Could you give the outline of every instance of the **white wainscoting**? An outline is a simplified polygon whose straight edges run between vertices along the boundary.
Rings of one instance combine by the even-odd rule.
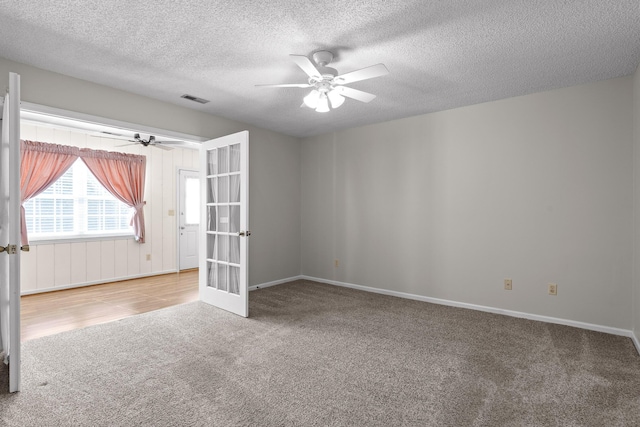
[[[21,253],[21,288],[23,294],[27,294],[127,279],[173,272],[177,271],[177,236],[176,169],[181,168],[199,170],[199,151],[185,148],[176,148],[170,151],[136,145],[115,148],[123,141],[93,137],[81,132],[29,124],[21,124],[21,139],[146,155],[147,161],[145,188],[145,199],[147,203],[144,209],[146,228],[146,243],[140,244],[131,239],[116,238],[91,241],[78,241],[54,243],[50,242],[43,243],[31,242],[31,251]]]

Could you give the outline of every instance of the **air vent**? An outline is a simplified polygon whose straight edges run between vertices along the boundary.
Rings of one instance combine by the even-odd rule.
[[[201,104],[205,104],[209,102],[211,101],[201,98],[186,94],[185,94],[180,97],[191,101],[193,101]]]

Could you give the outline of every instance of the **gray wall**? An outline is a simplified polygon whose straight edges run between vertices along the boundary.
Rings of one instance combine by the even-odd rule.
[[[640,172],[640,108],[633,109],[633,98],[640,106],[640,72],[628,77],[451,110],[299,140],[237,122],[5,60],[0,57],[0,78],[6,80],[9,70],[22,74],[22,100],[44,105],[211,138],[246,129],[250,130],[250,218],[253,234],[250,246],[250,284],[259,284],[300,274],[391,290],[609,326],[640,331],[640,275],[640,250],[634,251],[633,225],[636,231],[635,246],[640,249],[640,207],[633,213],[633,200],[640,204],[640,176],[632,180],[634,166]],[[558,297],[545,294],[548,282],[559,283]],[[514,290],[504,292],[502,281],[512,277]]]
[[[530,95],[358,128],[305,139],[302,143],[302,273],[309,276],[384,289],[626,329],[632,329],[632,252],[633,194],[632,77],[628,77]],[[547,283],[558,283],[558,296],[547,296]],[[503,278],[513,278],[513,291],[503,291]]]
[[[250,199],[249,204],[251,237],[249,246],[250,272],[249,280],[251,286],[296,276],[300,275],[301,249],[301,230],[300,144],[297,138],[284,137],[272,132],[252,131],[250,127]]]
[[[21,74],[22,100],[52,107],[143,125],[210,138],[221,136],[248,129],[250,136],[250,225],[253,233],[249,247],[250,264],[249,279],[251,285],[299,275],[300,265],[300,145],[298,139],[182,107],[36,68],[0,58],[0,82],[8,83],[8,72],[15,72]]]

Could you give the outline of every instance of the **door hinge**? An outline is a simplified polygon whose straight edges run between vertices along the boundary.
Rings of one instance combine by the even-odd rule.
[[[4,252],[6,251],[8,255],[13,255],[17,254],[17,245],[13,245],[9,244],[6,246],[0,246],[0,252]]]

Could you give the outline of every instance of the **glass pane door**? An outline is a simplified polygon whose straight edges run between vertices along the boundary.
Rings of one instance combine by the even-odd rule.
[[[201,264],[201,297],[204,301],[244,316],[248,316],[247,261],[247,238],[250,233],[247,229],[248,175],[246,168],[248,164],[248,132],[232,135],[203,143],[203,186],[205,204],[203,216],[204,232],[204,258]]]

